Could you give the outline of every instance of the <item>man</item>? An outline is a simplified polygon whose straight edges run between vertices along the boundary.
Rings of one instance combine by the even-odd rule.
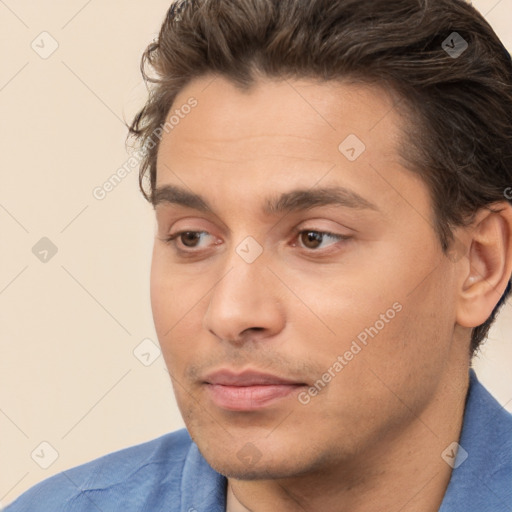
[[[53,477],[25,493],[6,511],[287,511],[502,512],[512,510],[512,419],[484,389],[469,365],[508,293],[512,267],[512,212],[507,191],[512,182],[512,61],[494,33],[474,8],[460,0],[202,0],[174,3],[156,41],[149,46],[143,60],[152,67],[150,98],[130,128],[145,149],[140,186],[155,209],[157,224],[151,276],[151,298],[156,329],[186,429],[106,456]]]

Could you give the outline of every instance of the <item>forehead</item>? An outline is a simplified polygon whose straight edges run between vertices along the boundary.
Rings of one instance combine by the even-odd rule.
[[[363,84],[306,80],[258,80],[249,90],[241,90],[226,78],[218,76],[197,78],[181,91],[169,112],[168,121],[173,116],[172,129],[164,133],[160,144],[157,162],[157,187],[172,184],[212,197],[232,194],[235,189],[240,200],[259,190],[267,198],[272,190],[308,189],[321,182],[345,186],[375,204],[397,201],[401,193],[407,194],[409,186],[416,186],[417,177],[403,166],[398,149],[403,138],[404,120],[394,108],[394,99],[382,88]],[[193,108],[183,107],[193,104]]]
[[[266,154],[265,149],[272,150],[284,143],[290,147],[293,138],[297,143],[292,153],[287,153],[287,157],[300,159],[303,153],[311,160],[310,150],[314,151],[319,159],[325,158],[325,150],[329,148],[337,155],[339,143],[350,134],[358,136],[370,149],[393,152],[404,121],[394,110],[394,99],[383,88],[360,83],[308,80],[281,80],[259,79],[248,89],[242,90],[225,77],[204,76],[191,82],[177,96],[167,118],[173,117],[172,130],[161,144],[161,148],[174,141],[175,145],[200,142],[202,147],[215,150],[215,144],[222,145],[223,152],[247,149],[248,144],[255,145],[260,142],[260,153]],[[197,105],[192,110],[186,106],[194,99]],[[305,143],[304,152],[299,150]],[[193,123],[193,130],[188,129]]]

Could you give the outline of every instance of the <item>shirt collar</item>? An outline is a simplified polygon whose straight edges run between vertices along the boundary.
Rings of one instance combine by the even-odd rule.
[[[512,417],[489,393],[478,380],[475,371],[470,369],[470,384],[467,397],[462,430],[459,443],[464,451],[460,450],[439,512],[477,511],[498,512],[509,512],[512,502]]]
[[[196,444],[192,442],[184,464],[181,485],[181,507],[180,512],[225,512],[226,508],[226,500],[227,478],[215,471],[207,462],[201,454]]]

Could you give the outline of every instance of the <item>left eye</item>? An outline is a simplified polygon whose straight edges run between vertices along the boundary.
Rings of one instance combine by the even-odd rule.
[[[199,246],[195,243],[201,240],[201,235],[209,235],[209,233],[205,231],[181,231],[167,237],[166,242],[170,244],[176,245],[175,239],[179,239],[182,245],[187,248],[196,248]]]
[[[300,241],[306,249],[314,250],[319,248],[323,248],[322,245],[325,239],[330,239],[336,242],[341,240],[348,239],[349,237],[328,232],[317,231],[313,230],[303,230],[298,232],[297,236],[298,236]]]

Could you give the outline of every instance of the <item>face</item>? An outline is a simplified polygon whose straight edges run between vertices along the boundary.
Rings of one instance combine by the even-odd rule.
[[[242,91],[223,78],[202,77],[189,84],[175,99],[158,153],[156,207],[157,227],[151,273],[151,297],[155,326],[180,409],[189,432],[210,465],[226,476],[243,479],[287,477],[317,471],[376,452],[381,442],[399,434],[435,401],[439,385],[455,357],[453,346],[455,277],[452,263],[442,254],[436,234],[427,186],[403,164],[398,153],[403,122],[385,91],[360,84],[260,80],[250,91]]]

